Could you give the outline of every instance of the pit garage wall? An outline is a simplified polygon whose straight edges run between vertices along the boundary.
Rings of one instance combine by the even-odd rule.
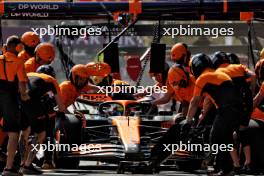
[[[174,8],[173,12],[181,13],[182,10],[187,11],[195,7],[190,5],[198,2],[194,0],[187,1],[190,3],[183,3],[181,1],[173,0],[152,0],[148,1],[144,0],[142,5],[144,14],[139,14],[143,17],[149,18],[152,23],[146,22],[142,22],[135,26],[134,28],[136,32],[131,36],[128,35],[120,38],[119,42],[120,52],[120,68],[125,69],[125,57],[128,55],[142,55],[147,48],[149,47],[153,37],[153,31],[156,21],[153,22],[153,16],[151,12],[156,4],[156,10],[160,10],[163,14],[173,9],[163,8],[170,3],[177,9],[178,7],[174,4],[183,4],[181,10],[175,10]],[[15,34],[20,35],[24,32],[30,30],[29,26],[31,27],[61,24],[65,16],[64,13],[65,8],[68,8],[67,3],[61,3],[65,5],[60,6],[60,9],[52,9],[51,5],[48,10],[43,9],[36,10],[25,8],[25,3],[17,3],[21,7],[8,5],[9,2],[24,2],[26,1],[14,0],[1,1],[8,4],[5,8],[6,12],[3,17],[7,19],[28,19],[26,20],[2,20],[3,34],[4,42],[7,36]],[[200,52],[204,52],[210,54],[218,50],[242,54],[245,63],[247,64],[248,47],[247,40],[247,27],[245,23],[242,24],[230,22],[234,29],[235,32],[231,39],[226,37],[220,37],[216,39],[212,39],[211,37],[191,36],[178,36],[172,39],[169,35],[162,38],[162,42],[167,44],[167,58],[169,61],[169,51],[172,45],[177,42],[184,42],[190,45],[190,49],[193,54]],[[63,43],[73,57],[73,60],[77,63],[86,63],[95,59],[96,52],[100,50],[105,42],[108,42],[108,36],[90,36],[86,39],[77,39],[73,41],[64,39]],[[93,1],[73,0],[75,1],[65,0],[46,0],[42,1],[38,0],[34,1],[30,0],[25,2],[57,2],[54,4],[61,2],[74,2],[76,6],[72,4],[69,7],[76,11],[77,9],[86,13],[94,13],[94,17],[98,16],[98,10],[102,11],[102,9],[97,8],[93,9],[90,4],[85,4]],[[93,5],[99,5],[99,2],[110,2],[105,4],[108,10],[112,11],[120,8],[128,10],[128,1],[97,0]],[[256,49],[261,49],[263,45],[263,32],[259,32],[263,29],[263,23],[255,24],[255,36],[257,36],[254,44]],[[232,5],[232,4],[240,2],[237,0],[230,0],[229,10],[237,11],[237,8],[245,9],[254,7],[245,5],[240,7]],[[30,15],[25,15],[29,12],[40,13],[49,11],[48,16],[43,18],[33,17]],[[194,23],[193,27],[201,25],[215,27],[220,25],[214,21],[206,22],[204,23],[196,24]],[[205,4],[204,9],[211,7],[213,2],[216,3],[221,4],[222,0],[216,1],[207,0]],[[41,40],[43,41],[55,42],[55,36],[46,36]],[[148,84],[152,83],[147,74],[147,69],[142,82]],[[55,63],[58,72],[61,72],[59,60],[57,59]],[[171,13],[171,19],[175,19],[180,16]],[[257,2],[263,3],[264,1],[262,0],[255,1],[251,0],[251,5]],[[103,24],[107,25],[107,19],[99,21]],[[216,11],[221,11],[222,6],[217,7]],[[47,20],[53,18],[52,14],[56,16],[56,20]],[[181,24],[181,22],[177,22],[173,23],[173,26]],[[222,22],[222,25],[227,26],[229,22]],[[68,24],[72,24],[70,20],[64,21]],[[164,24],[170,26],[167,22],[169,20],[165,20]],[[198,13],[194,13],[191,17],[193,18]],[[90,21],[90,24],[95,24],[95,21]],[[84,6],[78,6],[78,4],[83,4],[84,1]],[[121,70],[122,73],[126,73],[126,70]],[[245,0],[243,4],[250,2]],[[185,22],[185,24],[192,23],[194,22]],[[60,79],[63,80],[63,74],[62,74]],[[126,74],[122,77],[128,78]],[[119,2],[117,5],[112,2]],[[186,20],[189,16],[186,13]],[[73,23],[77,25],[77,20]],[[36,20],[27,20],[36,18]]]
[[[242,23],[231,23],[230,26],[234,28],[234,36],[230,37],[221,37],[217,38],[196,36],[179,36],[172,38],[169,36],[163,36],[161,42],[167,44],[167,59],[169,62],[170,53],[170,49],[173,44],[177,42],[186,42],[190,47],[192,54],[200,52],[211,54],[216,51],[221,50],[221,51],[238,53],[243,59],[242,61],[244,64],[248,64],[248,55],[247,32],[247,25]],[[123,79],[130,81],[126,71],[126,56],[133,55],[141,56],[148,47],[149,47],[153,37],[153,29],[154,25],[146,24],[144,22],[135,26],[132,32],[120,38],[119,42],[120,52],[119,56],[120,58],[120,66]],[[80,38],[72,41],[66,38],[63,39],[63,43],[66,51],[71,51],[74,62],[79,63],[86,63],[95,59],[97,53],[102,47],[104,42],[108,42],[108,35],[104,36],[90,36],[85,39]],[[47,20],[40,21],[34,20],[27,21],[21,20],[3,20],[2,23],[3,41],[6,41],[7,36],[14,35],[22,35],[25,31],[32,30],[28,27],[47,27],[47,25],[55,25],[56,21],[52,20],[47,21]],[[263,28],[263,23],[255,23],[254,26],[255,34],[256,38],[254,38],[254,49],[260,50],[264,44],[264,39],[262,30]],[[64,80],[64,74],[60,66],[61,65],[59,59],[56,59],[54,64],[57,72],[59,73],[59,80]],[[149,85],[154,82],[148,77],[148,68],[146,68],[142,83]],[[40,40],[55,43],[55,35],[50,36],[46,35]],[[213,22],[212,23],[203,24],[203,26],[211,27],[222,26],[217,23]],[[163,24],[167,27],[174,27],[179,24]],[[194,27],[201,27],[201,24],[193,24]],[[91,24],[97,24],[93,21],[90,21]],[[256,57],[257,59],[257,50],[255,50]],[[106,24],[106,21],[101,21],[102,23]],[[78,22],[74,21],[75,26]],[[65,22],[69,24],[70,20]],[[135,36],[128,36],[132,34]],[[117,33],[115,32],[112,37]]]

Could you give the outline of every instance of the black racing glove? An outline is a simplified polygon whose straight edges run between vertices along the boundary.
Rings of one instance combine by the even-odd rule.
[[[55,128],[57,132],[57,130],[63,131],[64,134],[66,134],[64,128],[64,124],[66,117],[64,112],[62,112],[58,111],[56,114],[57,118],[56,116]]]
[[[194,120],[190,121],[189,121],[186,119],[180,122],[181,127],[181,131],[184,132],[189,132],[192,127],[194,123]]]

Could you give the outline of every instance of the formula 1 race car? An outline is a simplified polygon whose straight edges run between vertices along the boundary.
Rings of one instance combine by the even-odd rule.
[[[149,160],[151,149],[161,136],[166,132],[168,128],[174,124],[172,114],[168,115],[158,116],[156,110],[149,102],[132,100],[111,100],[104,95],[95,95],[85,94],[78,99],[75,105],[75,112],[81,113],[85,116],[87,127],[83,129],[80,122],[73,114],[68,114],[63,128],[60,131],[60,137],[56,139],[61,144],[70,144],[71,147],[69,151],[62,151],[58,152],[56,163],[57,167],[70,168],[74,168],[78,167],[80,158],[93,161],[99,161],[109,163],[113,163],[119,165],[118,173],[123,173],[124,169],[123,165],[129,164],[144,165]]]
[[[176,144],[181,141],[191,144],[208,144],[210,129],[211,129],[212,119],[200,119],[197,123],[195,127],[185,133],[183,129],[179,125],[184,118],[179,117],[175,118],[172,114],[160,115],[154,107],[148,101],[130,100],[111,100],[111,98],[104,95],[92,94],[83,94],[75,103],[75,107],[69,111],[72,112],[66,115],[66,119],[56,136],[58,146],[56,154],[55,161],[57,168],[69,168],[74,169],[78,167],[80,160],[99,161],[104,163],[117,165],[117,173],[121,174],[127,171],[134,173],[150,172],[151,174],[163,169],[159,166],[176,170],[192,171],[206,168],[209,161],[210,163],[209,151],[196,151],[192,152],[179,150],[173,153],[163,151],[163,145]],[[87,126],[84,128],[79,117],[81,113],[85,117]],[[252,152],[253,157],[257,155]]]
[[[164,144],[169,144],[178,143],[175,136],[180,136],[182,141],[189,141],[192,143],[208,143],[210,128],[207,124],[200,125],[190,131],[187,135],[182,132],[179,124],[185,117],[178,115],[175,116],[171,113],[158,112],[156,108],[147,99],[135,100],[113,100],[108,96],[97,94],[84,94],[76,100],[74,108],[67,116],[63,126],[60,131],[59,138],[57,135],[57,142],[62,145],[67,143],[71,147],[66,150],[57,152],[56,162],[56,166],[62,168],[77,168],[80,160],[99,161],[118,165],[117,173],[123,173],[128,170],[137,173],[142,169],[145,171],[156,172],[160,170],[152,167],[153,160],[159,161],[154,167],[162,165],[164,169],[170,167],[170,168],[188,171],[198,170],[202,168],[202,164],[208,154],[203,151],[194,152],[182,151],[176,151],[174,154],[163,151]],[[87,127],[82,128],[81,120],[77,119],[82,113],[86,120]],[[162,160],[157,159],[157,153]],[[199,123],[202,124],[201,120]]]

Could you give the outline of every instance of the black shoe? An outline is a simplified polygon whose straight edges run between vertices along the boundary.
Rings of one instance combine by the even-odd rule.
[[[9,169],[5,168],[2,173],[2,176],[23,176],[23,174],[19,173],[15,168]]]
[[[6,158],[7,158],[6,154],[0,150],[0,162],[6,162]]]
[[[218,172],[211,173],[208,175],[217,176],[234,176],[234,174],[235,176],[234,171],[230,171],[228,172],[221,170]]]
[[[25,166],[21,168],[20,172],[24,174],[31,175],[39,175],[43,173],[41,170],[35,167],[31,164],[30,166]]]
[[[251,172],[252,174],[251,169],[249,164],[246,165],[245,164],[241,170],[241,173],[244,174],[251,174]]]
[[[234,167],[233,171],[235,175],[240,175],[241,173],[241,167]]]

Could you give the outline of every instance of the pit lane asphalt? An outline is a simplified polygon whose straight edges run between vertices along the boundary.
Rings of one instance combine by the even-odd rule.
[[[202,175],[206,176],[208,174],[194,174],[177,171],[164,171],[158,174],[152,174],[154,175],[148,174],[116,174],[116,172],[114,171],[109,171],[105,170],[101,171],[81,170],[72,170],[70,171],[54,171],[50,173],[45,172],[43,175],[48,176],[57,176],[61,175],[68,176],[76,176],[80,175],[85,176],[122,176],[126,176],[130,175],[137,176],[151,176],[155,175],[166,176],[193,176]]]
[[[196,171],[192,173],[188,172],[178,171],[162,171],[158,174],[143,174],[145,173],[139,174],[134,174],[127,172],[124,174],[117,174],[115,169],[107,170],[102,170],[92,169],[96,164],[95,162],[87,161],[82,161],[81,160],[79,169],[72,170],[64,169],[45,170],[43,174],[43,176],[62,176],[60,175],[67,176],[113,176],[131,176],[153,176],[157,175],[164,176],[207,176],[208,174],[204,171]],[[28,175],[23,175],[26,176],[30,176]],[[1,171],[0,174],[1,175],[2,175]],[[109,167],[108,165],[105,166]]]
[[[116,174],[116,170],[115,169],[107,170],[95,170],[91,169],[91,167],[93,168],[96,164],[95,162],[87,161],[82,161],[81,160],[79,169],[73,170],[57,169],[48,171],[44,171],[44,176],[58,176],[62,175],[67,176],[77,176],[79,175],[86,176],[126,176],[130,175],[137,176],[151,176],[155,175],[168,176],[194,176],[198,175],[200,176],[205,175],[203,176],[207,175],[205,171],[198,171],[195,173],[191,173],[180,171],[162,171],[158,174],[132,174],[128,172],[127,172],[124,174]],[[104,165],[107,167],[108,167],[108,165]]]

